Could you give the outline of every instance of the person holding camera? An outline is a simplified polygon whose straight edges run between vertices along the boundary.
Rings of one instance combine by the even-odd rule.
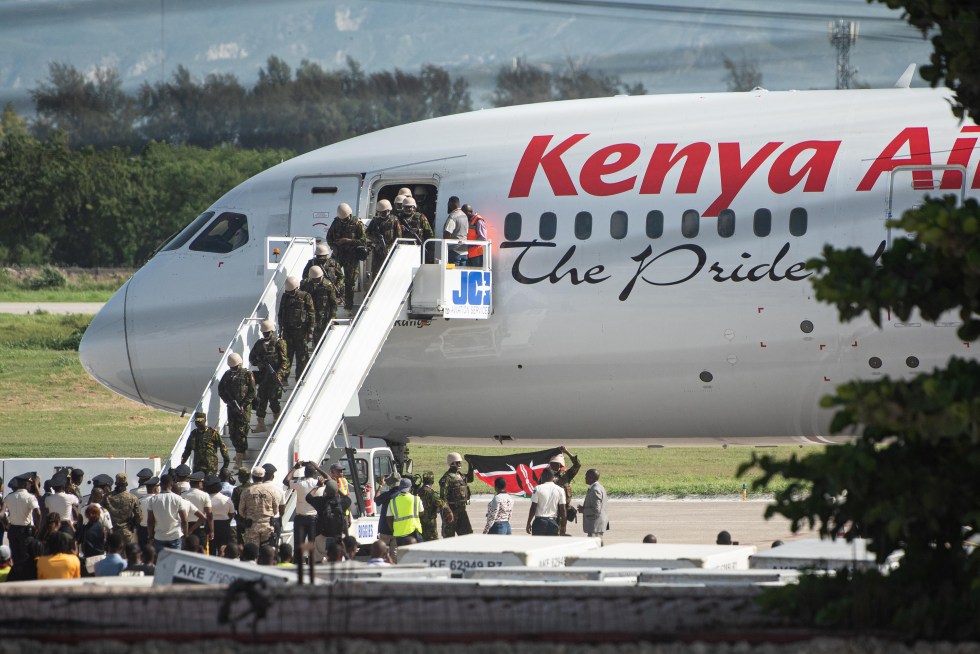
[[[287,477],[288,486],[296,495],[296,506],[293,520],[294,526],[294,536],[293,540],[294,550],[298,554],[302,552],[301,547],[304,542],[315,542],[317,521],[317,509],[305,500],[307,495],[316,488],[322,488],[319,482],[328,477],[327,473],[323,471],[312,461],[297,461]],[[303,470],[303,477],[297,479],[296,475],[299,470]]]

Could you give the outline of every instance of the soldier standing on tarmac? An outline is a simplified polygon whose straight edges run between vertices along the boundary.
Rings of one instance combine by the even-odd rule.
[[[343,271],[337,263],[337,261],[329,256],[329,248],[325,243],[321,243],[316,246],[314,258],[310,259],[304,268],[302,279],[307,279],[313,266],[319,266],[329,281],[336,287],[341,287],[344,282],[344,278]]]
[[[421,515],[422,534],[425,541],[431,541],[439,538],[437,519],[438,515],[442,512],[444,522],[452,522],[453,516],[446,503],[433,488],[435,474],[431,471],[425,471],[422,476],[422,487],[418,493],[423,505],[423,511]]]
[[[347,315],[352,315],[354,303],[354,288],[357,282],[358,264],[364,257],[360,256],[362,247],[366,255],[366,234],[364,225],[358,217],[354,216],[350,206],[344,202],[338,206],[337,215],[328,231],[327,240],[343,270],[344,276],[344,307]]]
[[[447,504],[453,515],[451,520],[443,520],[443,537],[447,538],[459,535],[465,535],[473,532],[466,510],[466,506],[470,498],[470,491],[468,483],[473,481],[473,473],[471,467],[466,475],[460,472],[463,460],[460,454],[453,452],[447,456],[447,464],[449,468],[439,481],[440,489],[440,498]]]
[[[256,342],[249,355],[249,363],[256,370],[257,380],[257,393],[253,406],[256,410],[257,424],[254,433],[266,432],[265,418],[267,405],[271,407],[275,422],[281,410],[280,400],[283,392],[283,381],[289,373],[290,361],[287,354],[287,346],[284,340],[275,335],[275,324],[270,320],[263,320],[260,327],[263,338]]]
[[[217,475],[218,470],[217,454],[219,450],[222,456],[223,468],[227,468],[230,461],[228,450],[218,431],[206,424],[207,416],[203,411],[196,411],[194,420],[196,429],[189,434],[186,446],[181,458],[181,463],[185,464],[192,452],[194,456],[193,472],[202,471],[205,477]]]
[[[373,254],[371,268],[371,278],[373,282],[388,253],[402,235],[402,229],[397,217],[391,210],[392,206],[388,200],[380,200],[377,205],[376,214],[366,232],[373,245]]]
[[[254,467],[252,471],[252,483],[242,493],[240,501],[240,514],[245,527],[245,544],[253,543],[259,546],[273,543],[275,536],[272,520],[276,514],[277,508],[277,497],[272,487],[264,483],[265,471],[262,467]]]
[[[573,455],[563,446],[561,446],[562,453],[554,455],[550,462],[551,469],[554,475],[553,483],[564,490],[566,511],[560,522],[560,535],[565,535],[568,516],[568,511],[571,507],[572,498],[571,483],[579,471],[581,466],[578,457]],[[565,464],[564,455],[568,455],[571,459],[573,463],[572,468],[564,469]]]
[[[309,275],[301,288],[312,297],[315,315],[315,323],[313,333],[313,340],[314,348],[320,340],[328,324],[335,318],[338,305],[337,291],[333,283],[327,279],[320,266],[314,266],[310,268]]]
[[[104,497],[104,505],[110,516],[113,527],[112,532],[120,535],[125,543],[138,543],[137,530],[143,519],[141,506],[137,497],[128,491],[128,477],[126,473],[118,473],[115,477],[115,489]]]
[[[300,289],[300,279],[295,276],[288,276],[285,282],[285,289],[280,301],[278,313],[278,318],[281,334],[286,342],[288,357],[295,359],[295,380],[299,380],[305,369],[309,355],[307,342],[312,338],[315,318],[315,313],[312,299],[308,293]],[[286,383],[288,372],[282,377],[282,381]]]
[[[240,469],[248,447],[247,437],[250,430],[250,424],[252,404],[256,396],[256,386],[252,372],[242,366],[243,361],[241,356],[235,352],[228,356],[227,361],[229,368],[223,375],[218,386],[219,397],[226,403],[228,420],[228,433],[233,446],[236,452],[235,459],[235,469]]]

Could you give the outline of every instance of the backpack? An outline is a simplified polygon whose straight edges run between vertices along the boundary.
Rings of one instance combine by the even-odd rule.
[[[323,510],[317,513],[317,531],[318,535],[329,536],[337,536],[343,534],[347,526],[346,516],[339,502],[335,497],[327,500]]]

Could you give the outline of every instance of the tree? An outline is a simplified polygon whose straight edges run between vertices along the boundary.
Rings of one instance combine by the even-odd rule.
[[[92,144],[99,147],[128,146],[134,143],[133,125],[136,114],[134,100],[122,91],[121,79],[116,69],[111,67],[97,68],[88,78],[70,64],[54,62],[49,65],[49,79],[30,92],[38,115],[34,130],[42,137],[54,129],[67,133],[70,145]]]
[[[739,92],[750,91],[755,88],[762,86],[762,75],[756,63],[743,58],[740,62],[736,62],[726,56],[723,59],[723,65],[726,71],[725,79],[728,91],[733,92]]]
[[[808,579],[797,588],[782,589],[770,601],[837,627],[889,628],[920,636],[964,639],[980,637],[980,548],[967,549],[966,541],[980,533],[980,362],[951,358],[946,368],[905,381],[854,382],[841,387],[822,404],[838,408],[831,430],[860,429],[855,443],[831,448],[824,453],[780,463],[767,456],[754,456],[751,463],[764,471],[758,487],[781,475],[791,482],[766,512],[790,517],[794,530],[802,524],[817,525],[823,535],[867,536],[879,563],[900,549],[903,554],[897,569],[885,576],[875,572],[843,574],[838,578]],[[829,246],[807,266],[821,274],[814,283],[817,299],[834,304],[844,321],[867,312],[879,324],[886,308],[905,321],[916,311],[925,320],[935,321],[948,312],[957,311],[962,322],[957,335],[966,342],[976,342],[980,334],[980,206],[973,198],[959,207],[954,196],[925,199],[922,205],[888,224],[907,233],[878,259],[858,249],[835,250]],[[956,93],[955,114],[980,116],[980,60],[974,54],[980,3],[881,0],[893,8],[905,7],[908,22],[933,35],[933,64],[921,72],[934,86],[944,79]]]
[[[525,58],[518,58],[509,66],[500,67],[496,76],[496,87],[492,97],[492,102],[495,107],[500,107],[549,101],[553,99],[551,74],[542,68],[537,67],[528,63]]]

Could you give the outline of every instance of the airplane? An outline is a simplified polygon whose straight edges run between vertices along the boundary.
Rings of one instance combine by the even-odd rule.
[[[360,415],[349,420],[353,432],[399,442],[425,437],[510,440],[815,437],[827,434],[832,411],[819,407],[819,399],[850,379],[909,378],[944,364],[950,356],[977,357],[956,335],[956,316],[934,323],[888,316],[879,329],[866,316],[842,325],[833,307],[816,301],[805,262],[828,244],[879,253],[901,235],[884,224],[929,193],[975,197],[980,183],[974,154],[980,127],[954,119],[946,90],[898,89],[660,95],[567,101],[477,111],[386,129],[309,152],[264,171],[229,191],[159,250],[107,303],[84,334],[79,354],[87,373],[115,392],[146,405],[177,413],[192,411],[230,336],[262,290],[267,236],[313,236],[322,240],[339,203],[346,202],[364,219],[401,187],[413,188],[438,237],[446,217],[445,199],[456,195],[486,218],[492,243],[494,313],[487,321],[399,320],[359,393]]]

